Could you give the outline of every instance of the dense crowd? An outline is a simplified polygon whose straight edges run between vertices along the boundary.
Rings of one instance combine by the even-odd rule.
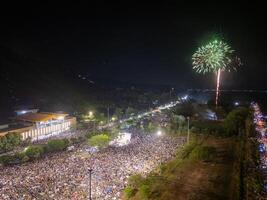
[[[110,199],[108,200],[120,199],[123,189],[127,184],[127,179],[130,175],[138,173],[144,175],[150,172],[154,169],[161,163],[165,162],[175,156],[176,149],[185,142],[183,138],[175,138],[168,136],[145,135],[133,134],[130,145],[119,147],[109,147],[93,154],[86,152],[86,147],[80,147],[71,152],[62,152],[57,154],[51,155],[37,161],[30,163],[26,163],[20,166],[4,167],[0,167],[0,199],[54,199],[88,199],[89,187],[89,168],[93,168],[92,177],[92,198],[101,200]]]

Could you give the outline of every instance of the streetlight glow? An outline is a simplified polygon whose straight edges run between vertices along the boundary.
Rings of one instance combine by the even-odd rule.
[[[159,129],[157,132],[158,137],[159,136],[163,135],[162,134],[162,133]]]

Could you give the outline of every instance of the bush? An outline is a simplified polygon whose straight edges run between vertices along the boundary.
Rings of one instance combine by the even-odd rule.
[[[139,174],[134,175],[130,176],[128,181],[130,186],[134,188],[138,188],[143,181],[144,180],[142,176]]]
[[[34,160],[40,158],[44,153],[44,147],[42,146],[30,146],[26,148],[25,152],[26,156],[28,156],[30,160]]]
[[[226,131],[225,132],[224,124],[222,122],[216,121],[195,121],[191,124],[193,125],[192,130],[193,128],[192,132],[197,133],[207,134],[214,135],[224,136]]]
[[[142,184],[139,189],[140,194],[142,198],[147,199],[150,197],[150,189],[149,185],[145,184]]]
[[[48,142],[45,146],[45,152],[52,152],[61,151],[65,150],[68,146],[69,145],[69,141],[66,139],[58,139],[56,140],[52,140],[48,141]]]
[[[182,150],[178,150],[178,153],[177,158],[184,159],[188,157],[192,151],[198,144],[196,140],[191,140],[189,144],[186,144]]]
[[[0,137],[0,152],[5,152],[13,150],[13,149],[21,143],[21,138],[20,134],[16,133],[8,133],[7,135]]]
[[[0,156],[0,163],[4,165],[4,166],[18,164],[24,163],[28,161],[29,161],[29,157],[24,153],[18,153],[14,155],[6,155]]]
[[[19,153],[15,155],[19,158],[20,162],[20,163],[24,163],[29,161],[30,159],[26,154],[22,152],[23,153]]]
[[[132,197],[136,194],[137,190],[129,186],[124,189],[124,193],[127,199],[131,198]]]
[[[209,161],[213,160],[216,156],[217,155],[216,150],[216,148],[215,147],[207,146],[196,146],[198,147],[194,148],[190,155],[190,158],[196,159],[200,160]]]
[[[110,139],[110,137],[106,134],[101,134],[93,136],[92,137],[88,139],[88,142],[90,146],[96,146],[101,148],[107,146]]]
[[[200,132],[200,129],[196,127],[193,126],[190,130],[191,133],[195,133],[196,134]]]
[[[76,137],[70,138],[70,143],[73,144],[78,144],[85,141],[86,139],[83,137],[81,136],[77,138]]]
[[[13,157],[9,155],[2,155],[4,156],[0,156],[0,163],[4,165],[8,165],[10,161],[14,160],[13,159]]]

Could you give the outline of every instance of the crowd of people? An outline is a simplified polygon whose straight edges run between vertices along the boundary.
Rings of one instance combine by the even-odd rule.
[[[127,183],[128,177],[133,174],[140,174],[145,175],[153,170],[160,164],[174,157],[177,150],[185,141],[183,138],[175,138],[168,136],[146,135],[134,133],[132,136],[130,144],[120,147],[116,147],[110,146],[98,152],[91,154],[85,151],[86,146],[78,147],[73,152],[63,152],[51,155],[34,162],[10,167],[0,167],[0,199],[6,200],[9,199],[54,199],[62,200],[71,199],[88,199],[89,189],[89,168],[92,168],[92,199],[106,200],[121,199],[122,192]]]

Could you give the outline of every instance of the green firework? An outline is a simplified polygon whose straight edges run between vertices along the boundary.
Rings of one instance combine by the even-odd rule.
[[[203,73],[203,74],[211,72],[216,72],[220,69],[222,71],[230,71],[230,70],[232,66],[231,64],[233,60],[232,57],[233,52],[234,52],[229,45],[224,42],[220,40],[214,40],[206,45],[198,48],[196,52],[194,53],[192,57],[193,63],[193,69],[198,73]]]

